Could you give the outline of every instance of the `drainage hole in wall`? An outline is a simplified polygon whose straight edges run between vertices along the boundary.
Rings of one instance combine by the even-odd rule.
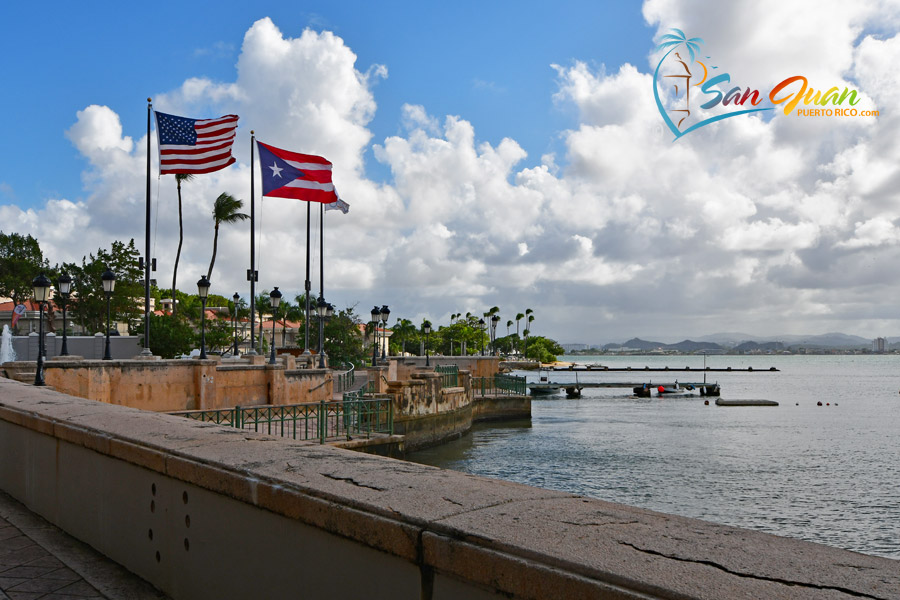
[[[155,501],[151,500],[150,507],[150,509],[151,513],[155,512]]]
[[[151,486],[151,491],[153,496],[157,495],[156,494],[156,486],[154,482]]]
[[[184,547],[187,552],[189,549],[189,542],[188,538],[185,538],[184,541]]]
[[[186,491],[183,493],[182,500],[183,498],[183,503],[186,504],[188,503],[188,495]]]
[[[149,540],[153,541],[153,530],[149,528],[148,533]]]
[[[161,561],[161,556],[159,551],[157,551],[155,555],[156,561],[159,562]]]
[[[190,526],[190,517],[191,516],[187,515],[185,517],[185,525],[188,529]]]

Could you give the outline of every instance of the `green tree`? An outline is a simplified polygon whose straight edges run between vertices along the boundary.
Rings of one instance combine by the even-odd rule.
[[[196,332],[190,323],[181,316],[150,314],[150,321],[151,334],[150,339],[150,348],[154,355],[164,358],[174,358],[183,354],[188,354],[194,347],[198,339]],[[144,325],[142,321],[135,332],[142,336]],[[143,336],[140,341],[143,343]]]
[[[565,353],[564,349],[554,340],[540,336],[529,336],[526,353],[526,358],[534,359],[544,363],[556,362],[558,356]]]
[[[105,330],[107,312],[106,297],[103,291],[101,276],[108,266],[116,275],[115,289],[110,299],[111,320],[119,322],[127,322],[132,333],[143,319],[144,286],[139,282],[143,274],[137,263],[139,253],[132,238],[127,245],[120,241],[112,242],[110,250],[98,249],[97,253],[82,258],[81,266],[74,263],[64,263],[60,269],[67,271],[73,279],[73,292],[70,298],[69,308],[74,321],[79,323],[84,330],[91,332],[101,332]]]
[[[212,280],[212,274],[217,251],[217,242],[220,224],[231,224],[248,219],[249,215],[239,212],[243,206],[243,201],[235,198],[227,193],[223,193],[218,196],[215,202],[213,210],[214,226],[214,240],[212,256],[209,268],[207,275],[207,279]]]
[[[178,206],[179,230],[179,239],[173,271],[172,288],[172,297],[174,301],[177,288],[176,284],[177,278],[177,273],[183,242],[183,222],[182,199],[182,182],[189,181],[194,178],[192,174],[176,174],[175,178],[177,186]],[[173,303],[172,314],[175,315],[177,310],[177,303]]]
[[[351,363],[358,366],[366,363],[367,353],[363,346],[363,335],[360,329],[361,321],[354,311],[352,306],[335,313],[325,326],[325,334],[324,347],[329,359],[329,363],[334,369],[346,364]]]
[[[214,353],[221,353],[233,346],[233,330],[229,318],[219,316],[205,321],[205,342],[207,351]]]
[[[48,261],[44,258],[37,240],[30,235],[24,236],[17,233],[6,234],[0,231],[0,295],[12,298],[15,304],[23,303],[32,293],[32,282],[43,270],[48,277],[54,278],[50,272]]]

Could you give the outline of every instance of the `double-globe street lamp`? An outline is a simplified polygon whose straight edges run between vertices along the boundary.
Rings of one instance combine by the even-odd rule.
[[[207,359],[205,344],[205,325],[206,305],[210,286],[210,282],[205,275],[202,275],[200,279],[197,283],[198,293],[201,303],[201,349],[199,359]]]
[[[44,337],[43,323],[44,317],[44,304],[49,299],[51,284],[50,280],[42,272],[32,281],[34,300],[39,304],[39,329],[38,350],[37,363],[34,386],[45,386],[43,369]]]
[[[233,296],[234,305],[233,322],[234,342],[233,357],[238,357],[239,353],[238,348],[238,334],[237,330],[238,318],[238,305],[240,298],[239,293],[235,292]]]
[[[319,368],[325,369],[324,338],[324,325],[325,321],[333,316],[333,306],[325,301],[321,294],[318,299],[316,308],[319,322]]]
[[[491,334],[492,354],[495,355],[497,354],[496,339],[497,341],[496,332],[497,326],[500,320],[500,316],[495,314],[491,318]]]
[[[373,325],[372,332],[373,346],[372,367],[376,366],[377,362],[378,338],[377,334],[378,324],[380,320],[381,310],[378,306],[374,306],[370,314]]]
[[[63,332],[62,345],[60,355],[63,356],[68,356],[69,354],[67,347],[66,314],[68,300],[72,285],[72,278],[65,272],[60,275],[58,279],[58,291],[62,299],[63,323]]]
[[[430,358],[428,349],[429,345],[429,341],[431,330],[431,325],[430,321],[426,320],[423,323],[423,330],[425,334],[426,338],[425,343],[426,367],[430,367]]]
[[[116,282],[116,274],[107,266],[106,270],[102,273],[101,278],[103,290],[107,300],[107,322],[106,333],[105,352],[103,360],[111,360],[110,343],[111,310],[110,305],[111,301],[111,297],[114,291]]]
[[[282,295],[277,286],[269,293],[270,299],[270,303],[272,310],[272,320],[273,318],[271,352],[269,363],[273,365],[276,364],[276,357],[275,344],[276,336],[275,331],[276,315],[277,309],[280,303]]]
[[[380,310],[380,315],[382,323],[382,361],[386,360],[386,348],[388,345],[388,340],[386,330],[388,319],[389,319],[390,311],[387,305],[383,305]]]
[[[486,322],[483,318],[478,321],[481,341],[481,350],[480,352],[481,356],[484,356],[484,344],[485,326]]]

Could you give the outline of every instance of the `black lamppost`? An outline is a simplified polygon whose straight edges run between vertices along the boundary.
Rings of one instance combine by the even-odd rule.
[[[500,319],[499,315],[494,314],[491,319],[491,336],[492,352],[495,356],[497,354],[496,343],[496,331],[498,323]]]
[[[318,352],[319,356],[319,368],[324,369],[325,367],[324,354],[324,322],[327,315],[329,305],[321,295],[318,297],[316,309],[319,323],[319,348]]]
[[[429,341],[431,329],[431,325],[430,321],[426,320],[423,323],[423,330],[425,334],[426,338],[425,345],[426,365],[424,366],[429,367],[430,365],[430,358],[428,350]]]
[[[383,362],[386,358],[385,350],[388,345],[388,341],[386,332],[386,328],[388,320],[390,313],[390,311],[387,305],[383,305],[380,310],[380,314],[383,326],[382,329],[382,357]]]
[[[238,318],[238,303],[240,299],[239,295],[236,291],[233,296],[234,306],[233,324],[234,338],[234,345],[233,356],[236,357],[239,355],[238,344],[238,334],[237,330]]]
[[[106,335],[105,352],[103,360],[111,360],[110,343],[110,310],[111,297],[115,288],[116,276],[107,265],[107,268],[101,276],[103,290],[107,300],[107,322]]]
[[[62,346],[60,354],[62,356],[68,356],[69,354],[67,347],[66,317],[67,303],[69,295],[71,291],[72,283],[72,279],[65,271],[58,279],[58,291],[62,298],[63,324],[63,333]]]
[[[206,306],[210,285],[209,281],[204,274],[197,283],[199,297],[201,301],[201,349],[199,359],[207,359],[205,345],[205,316]]]
[[[381,309],[375,305],[370,314],[373,325],[372,335],[373,333],[373,350],[372,367],[376,366],[377,361],[378,339],[377,334],[378,322],[380,321]]]
[[[485,321],[483,318],[478,321],[480,333],[481,343],[481,356],[484,356],[484,337]]]
[[[34,386],[45,386],[43,368],[44,338],[43,322],[44,318],[44,303],[48,300],[50,292],[51,284],[50,280],[42,273],[32,281],[34,299],[39,304],[39,334],[37,363]]]
[[[272,310],[273,323],[272,332],[272,345],[269,363],[273,365],[276,364],[275,338],[275,331],[276,313],[282,297],[282,294],[276,285],[270,294],[270,303]]]

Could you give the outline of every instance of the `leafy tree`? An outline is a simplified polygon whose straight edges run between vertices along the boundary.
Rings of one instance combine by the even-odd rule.
[[[233,346],[234,334],[229,318],[225,317],[216,317],[218,318],[207,319],[205,323],[205,341],[207,352],[220,353],[225,351]]]
[[[235,198],[227,193],[222,193],[216,200],[213,208],[214,228],[214,240],[212,256],[209,268],[207,275],[207,279],[211,280],[217,251],[217,241],[220,224],[231,224],[251,218],[247,214],[239,212],[243,206],[243,201]]]
[[[182,200],[182,182],[189,181],[194,178],[192,174],[176,174],[175,177],[177,186],[178,206],[179,228],[179,241],[173,271],[172,288],[172,297],[174,301],[177,288],[176,283],[178,266],[183,243],[183,223]],[[175,315],[177,310],[177,303],[173,303],[172,314]]]
[[[197,335],[190,323],[183,316],[165,315],[158,315],[150,314],[150,321],[151,334],[150,339],[150,348],[153,354],[165,358],[174,358],[180,355],[189,353],[195,346],[198,339]],[[143,334],[143,321],[136,329],[136,333]],[[143,345],[143,336],[140,341]]]
[[[108,266],[116,275],[115,289],[110,299],[111,320],[128,322],[130,332],[143,320],[143,310],[144,288],[140,281],[143,274],[139,268],[137,259],[139,255],[132,238],[127,245],[120,241],[112,242],[110,250],[98,249],[97,253],[82,258],[81,266],[74,263],[63,263],[61,270],[67,271],[73,279],[73,292],[70,298],[70,308],[73,320],[79,323],[84,330],[93,332],[104,331],[106,326],[107,306],[102,284],[101,276]]]
[[[564,349],[554,340],[540,336],[529,336],[526,354],[526,358],[531,358],[539,361],[543,363],[547,363],[556,361],[558,356],[565,353]]]
[[[43,270],[52,280],[48,262],[43,256],[37,240],[30,235],[24,236],[17,233],[6,234],[0,231],[0,295],[12,298],[15,304],[20,304],[32,295],[32,282]]]
[[[354,311],[352,306],[335,313],[331,319],[326,323],[324,330],[325,334],[324,347],[329,359],[329,363],[334,369],[349,362],[359,366],[365,364],[367,353],[363,346],[363,336],[360,329],[361,321]]]

